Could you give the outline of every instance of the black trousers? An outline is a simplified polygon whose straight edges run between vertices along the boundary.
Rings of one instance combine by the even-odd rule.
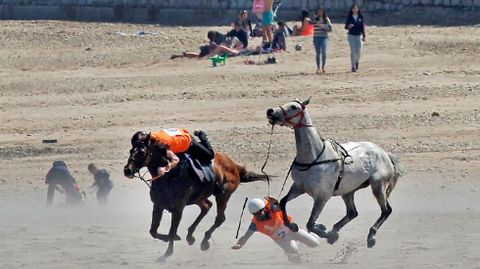
[[[195,140],[196,139],[192,137],[192,142],[190,147],[188,151],[187,151],[193,158],[198,159],[201,163],[206,165],[210,163],[214,158],[215,154],[213,149],[208,140],[206,139],[199,142]]]

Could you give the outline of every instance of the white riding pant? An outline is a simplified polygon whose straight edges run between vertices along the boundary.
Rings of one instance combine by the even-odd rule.
[[[287,255],[292,254],[298,254],[298,241],[306,245],[311,248],[318,247],[319,243],[318,239],[316,238],[314,234],[311,234],[304,230],[300,228],[298,232],[293,232],[289,230],[284,232],[283,236],[279,236],[279,238],[274,241],[284,250]]]

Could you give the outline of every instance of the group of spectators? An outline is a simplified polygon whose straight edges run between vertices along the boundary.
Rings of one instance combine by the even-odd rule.
[[[208,44],[200,46],[200,51],[197,53],[184,52],[179,55],[172,55],[171,59],[182,57],[203,59],[207,59],[217,55],[222,55],[235,56],[243,54],[249,55],[276,50],[286,50],[286,38],[289,36],[313,36],[313,42],[315,51],[316,73],[321,74],[326,72],[325,68],[328,52],[329,34],[332,30],[332,23],[326,11],[323,7],[319,7],[315,12],[313,17],[310,17],[309,11],[305,9],[301,11],[301,15],[300,24],[290,28],[282,21],[274,22],[273,0],[254,0],[252,10],[257,20],[256,26],[254,28],[247,10],[242,10],[237,19],[232,25],[232,29],[226,34],[215,31],[207,32]],[[363,43],[366,41],[365,26],[363,15],[358,4],[353,4],[350,9],[345,24],[345,28],[348,32],[347,39],[350,47],[351,65],[351,71],[356,73],[359,68]],[[249,39],[253,37],[262,37],[262,44],[254,48],[249,48]]]

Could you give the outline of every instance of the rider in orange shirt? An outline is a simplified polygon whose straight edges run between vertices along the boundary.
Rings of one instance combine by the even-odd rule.
[[[299,254],[297,240],[312,248],[317,247],[319,244],[318,240],[314,235],[309,233],[302,229],[297,232],[292,232],[289,228],[284,225],[283,214],[276,199],[272,197],[267,197],[266,200],[256,198],[251,200],[248,204],[249,212],[254,215],[249,228],[245,233],[232,248],[236,250],[242,248],[253,234],[253,233],[257,231],[270,237],[282,248],[290,261],[294,263],[298,263],[301,262]],[[289,220],[293,219],[289,216],[288,216]]]
[[[199,142],[192,136],[188,130],[180,128],[169,128],[167,129],[163,129],[150,134],[144,131],[140,131],[134,134],[131,140],[132,147],[145,143],[148,138],[152,139],[166,146],[167,148],[166,153],[166,157],[169,161],[167,165],[158,169],[158,175],[152,175],[152,177],[157,178],[161,177],[161,176],[174,168],[178,164],[179,160],[176,154],[183,153],[189,153],[194,158],[200,161],[204,165],[209,165],[214,158],[215,154],[205,132],[201,130],[195,131],[194,134],[201,141]]]

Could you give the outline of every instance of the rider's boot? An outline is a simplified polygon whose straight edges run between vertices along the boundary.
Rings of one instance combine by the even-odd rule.
[[[214,155],[214,151],[212,146],[211,145],[209,141],[206,133],[202,130],[195,130],[194,133],[194,135],[198,137],[200,141],[200,144],[203,146]]]

